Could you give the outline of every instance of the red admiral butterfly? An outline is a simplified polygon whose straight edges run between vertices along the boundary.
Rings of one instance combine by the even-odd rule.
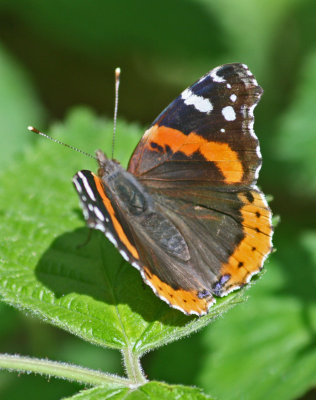
[[[224,296],[248,283],[253,275],[259,273],[265,259],[272,249],[271,213],[263,194],[256,186],[261,163],[261,154],[258,140],[253,129],[254,120],[253,111],[263,91],[246,65],[235,63],[215,68],[181,93],[156,119],[144,135],[133,153],[127,171],[115,160],[108,159],[100,149],[96,153],[99,166],[98,175],[86,170],[79,171],[73,178],[83,209],[84,216],[89,227],[101,230],[105,235],[119,250],[124,259],[139,270],[144,280],[160,298],[173,307],[187,314],[204,315],[215,301],[214,296]]]

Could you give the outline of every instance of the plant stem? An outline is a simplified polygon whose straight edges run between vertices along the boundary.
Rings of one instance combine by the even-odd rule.
[[[20,356],[16,355],[0,354],[0,369],[6,369],[11,371],[26,372],[32,372],[42,374],[49,376],[78,382],[93,386],[109,384],[128,387],[133,385],[134,382],[128,379],[94,370],[70,364],[46,360]]]
[[[122,352],[124,364],[127,376],[134,384],[139,385],[146,383],[147,381],[142,369],[139,356],[132,351],[128,346],[127,348],[123,349]]]

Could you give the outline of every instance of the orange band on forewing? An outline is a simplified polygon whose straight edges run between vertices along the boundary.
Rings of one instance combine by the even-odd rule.
[[[104,191],[101,180],[99,177],[94,174],[93,173],[95,183],[99,194],[102,197],[103,203],[108,212],[110,216],[115,230],[120,240],[125,246],[135,259],[139,259],[139,256],[137,251],[135,247],[131,244],[126,235],[121,225],[117,219],[115,215],[115,212],[113,208],[109,199],[105,196]]]
[[[224,287],[225,290],[235,286],[240,286],[247,282],[247,277],[255,273],[259,272],[266,257],[272,250],[272,244],[271,239],[272,235],[271,218],[271,213],[265,202],[262,193],[255,191],[250,191],[254,198],[252,202],[247,199],[246,195],[241,193],[237,196],[244,204],[241,210],[243,220],[242,224],[245,237],[239,244],[231,256],[226,264],[222,267],[221,271],[222,275],[229,274],[232,276]]]
[[[183,153],[188,157],[192,156],[195,152],[199,151],[206,161],[214,162],[223,175],[226,182],[236,183],[242,181],[243,173],[243,167],[238,157],[238,153],[232,150],[227,143],[208,141],[201,136],[193,132],[187,135],[176,129],[163,126],[153,125],[147,132],[146,136],[150,138],[150,142],[154,142],[163,147],[169,146],[174,153],[179,151]],[[155,149],[151,148],[149,149],[152,151]]]
[[[189,291],[180,289],[176,290],[169,285],[163,282],[155,275],[150,272],[148,268],[145,267],[144,270],[146,278],[145,281],[154,287],[155,291],[158,296],[166,301],[170,305],[176,308],[180,308],[184,312],[188,314],[193,314],[204,315],[208,310],[209,306],[214,300],[212,297],[204,298],[203,299],[199,298],[196,290]]]

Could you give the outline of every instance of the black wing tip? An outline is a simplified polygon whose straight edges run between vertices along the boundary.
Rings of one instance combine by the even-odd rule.
[[[257,87],[258,94],[262,94],[263,90],[257,81],[254,75],[246,64],[242,63],[228,63],[215,68],[208,73],[211,75],[217,76],[224,80],[235,80],[236,78],[243,81],[247,86],[251,85]]]

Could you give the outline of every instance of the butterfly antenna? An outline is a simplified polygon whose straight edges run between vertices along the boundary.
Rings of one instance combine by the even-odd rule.
[[[28,126],[28,130],[44,137],[54,142],[69,148],[82,154],[90,158],[97,160],[94,156],[73,146],[70,145],[62,142],[56,139],[55,139],[48,135],[40,131],[32,126]]]
[[[115,137],[117,121],[118,106],[119,94],[120,75],[121,71],[120,68],[116,68],[115,71],[115,97],[114,116],[113,130],[112,145],[112,160],[114,157],[114,153]]]

